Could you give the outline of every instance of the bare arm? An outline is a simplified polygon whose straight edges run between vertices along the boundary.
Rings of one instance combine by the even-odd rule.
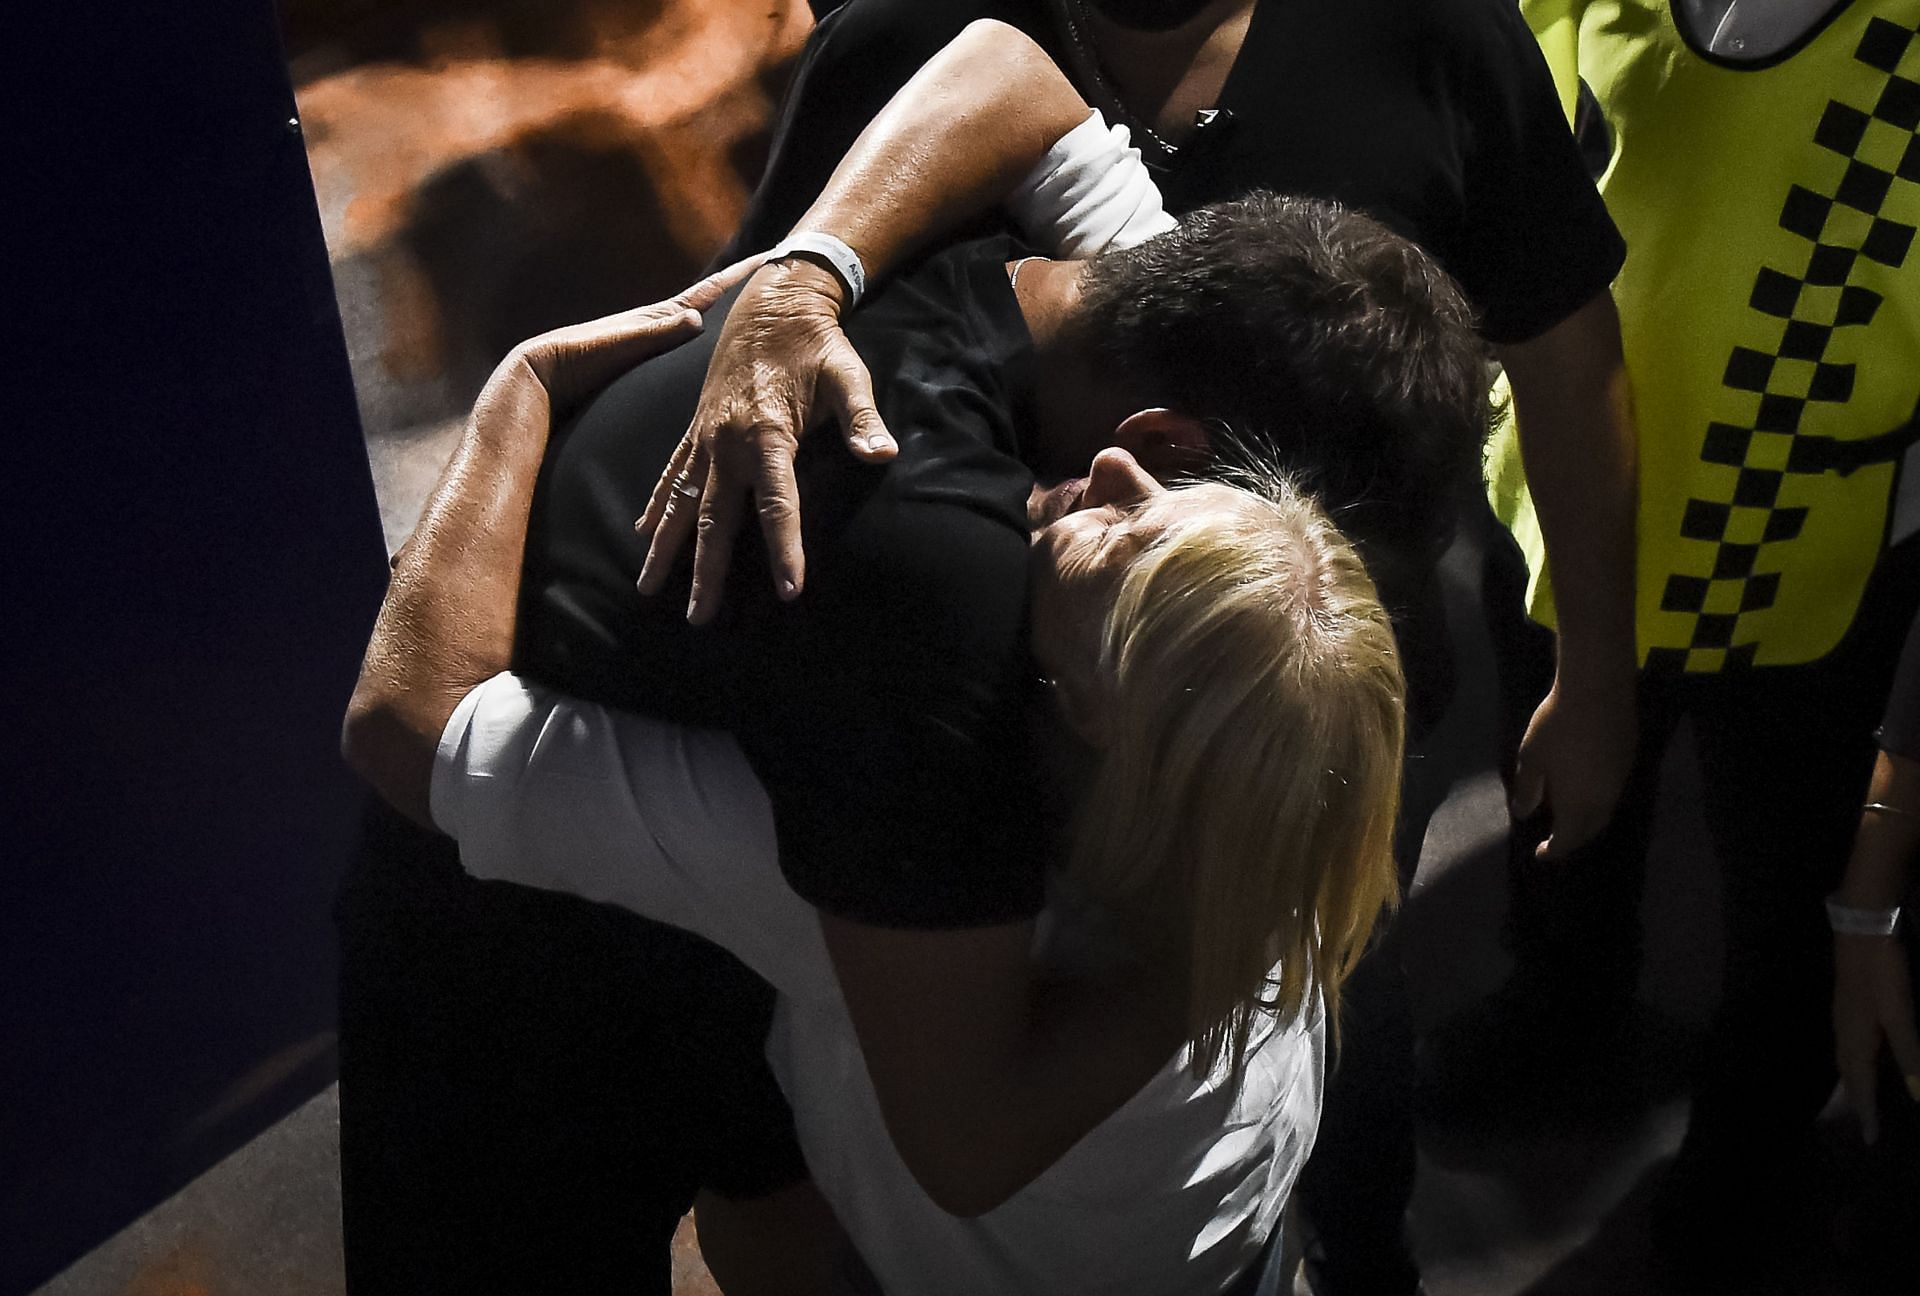
[[[1836,934],[1833,1018],[1837,1062],[1846,1095],[1868,1143],[1876,1141],[1879,1127],[1878,1069],[1882,1050],[1890,1051],[1914,1101],[1920,1102],[1920,1045],[1907,954],[1900,937]],[[1920,763],[1883,750],[1877,761],[1865,801],[1896,808],[1864,813],[1842,884],[1833,898],[1842,905],[1865,910],[1886,910],[1901,906],[1910,890],[1912,861],[1920,846]]]
[[[459,445],[396,564],[343,725],[343,753],[351,766],[400,811],[431,826],[428,793],[439,736],[459,702],[472,688],[507,667],[511,654],[529,507],[553,417],[633,363],[685,339],[699,329],[699,313],[752,266],[744,263],[702,282],[671,301],[551,333],[518,346],[487,381]]]
[[[1637,439],[1616,311],[1605,291],[1539,338],[1499,350],[1514,392],[1527,482],[1538,509],[1558,614],[1556,677],[1551,691],[1536,713],[1522,743],[1513,792],[1516,813],[1526,815],[1544,803],[1553,811],[1553,834],[1542,848],[1542,856],[1561,856],[1595,836],[1608,822],[1631,766],[1636,744],[1635,525],[1637,506]]]
[[[800,593],[806,579],[792,461],[813,404],[820,400],[836,413],[856,455],[875,460],[890,458],[896,449],[873,402],[870,378],[838,324],[845,294],[839,280],[821,265],[794,257],[766,267],[749,284],[723,327],[695,421],[639,524],[654,537],[639,585],[643,593],[658,593],[685,538],[698,531],[690,619],[705,622],[717,608],[731,548],[751,490],[770,552],[775,583],[789,598]],[[849,243],[875,278],[941,234],[1002,202],[1060,138],[1088,117],[1088,105],[1038,46],[1015,28],[985,19],[974,23],[922,68],[863,132],[795,231],[830,233]],[[692,493],[674,493],[676,480]]]

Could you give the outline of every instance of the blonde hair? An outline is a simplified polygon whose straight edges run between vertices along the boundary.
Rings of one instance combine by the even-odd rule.
[[[1091,785],[1081,807],[1069,871],[1097,899],[1111,906],[1186,977],[1193,1070],[1204,1077],[1225,1059],[1237,1076],[1257,1013],[1296,1016],[1319,994],[1336,1020],[1340,984],[1358,959],[1380,915],[1399,898],[1391,845],[1398,804],[1404,720],[1404,684],[1390,624],[1356,551],[1317,508],[1279,476],[1183,486],[1157,501],[1205,491],[1207,508],[1178,511],[1130,562],[1105,623],[1098,676],[1101,746]]]

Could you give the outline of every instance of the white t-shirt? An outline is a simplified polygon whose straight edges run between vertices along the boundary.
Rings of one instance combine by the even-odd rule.
[[[1321,1020],[1268,1025],[1255,1038],[1241,1084],[1194,1080],[1180,1056],[1024,1190],[984,1217],[962,1220],[940,1210],[919,1188],[891,1146],[813,911],[787,887],[779,870],[769,805],[743,756],[724,733],[686,728],[583,703],[505,673],[474,689],[452,715],[440,744],[430,793],[433,820],[460,843],[462,863],[475,876],[547,888],[615,904],[705,936],[733,952],[773,985],[780,997],[768,1043],[769,1060],[794,1109],[799,1139],[816,1182],[884,1290],[902,1296],[1108,1296],[1121,1291],[1183,1296],[1221,1291],[1254,1260],[1273,1227],[1312,1143],[1321,1101],[1325,1045]],[[1074,909],[1059,906],[1045,915],[1046,946],[1038,955],[1085,946],[1086,924]]]

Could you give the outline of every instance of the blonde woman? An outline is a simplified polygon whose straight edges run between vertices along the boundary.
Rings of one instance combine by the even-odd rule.
[[[1263,195],[1201,211],[1135,249],[1076,261],[1026,256],[1006,238],[958,245],[910,265],[848,322],[898,455],[882,470],[817,437],[791,466],[807,492],[807,590],[744,578],[719,625],[691,629],[672,605],[633,598],[647,545],[630,523],[692,414],[715,347],[711,337],[624,373],[551,448],[532,533],[520,484],[541,457],[549,408],[536,358],[576,393],[634,359],[633,348],[565,337],[521,357],[488,392],[448,489],[475,491],[474,522],[440,547],[467,566],[437,586],[410,567],[376,641],[348,737],[358,764],[398,803],[459,836],[467,870],[614,900],[640,846],[681,881],[679,910],[644,896],[621,902],[714,937],[785,992],[775,1043],[813,1169],[882,1280],[898,1291],[1218,1290],[1259,1250],[1310,1138],[1319,1089],[1319,1026],[1296,1014],[1334,984],[1385,885],[1365,844],[1384,839],[1393,797],[1328,752],[1330,717],[1302,713],[1300,734],[1229,731],[1264,694],[1234,690],[1229,634],[1171,596],[1211,580],[1241,591],[1227,564],[1188,569],[1189,545],[1166,549],[1168,587],[1136,605],[1137,628],[1100,632],[1106,600],[1045,604],[1046,580],[1085,593],[1209,497],[1153,484],[1216,463],[1237,439],[1270,445],[1349,521],[1383,543],[1430,539],[1439,482],[1473,469],[1484,402],[1482,357],[1457,289],[1405,240],[1336,207]],[[520,808],[516,788],[608,789],[606,765],[564,759],[577,739],[604,755],[624,742],[604,712],[499,682],[461,697],[507,659],[502,648],[455,672],[441,636],[479,633],[474,611],[435,603],[487,592],[485,572],[518,565],[528,536],[527,632],[511,661],[535,679],[664,720],[727,729],[726,755],[703,757],[672,736],[642,778],[621,778],[605,807]],[[1067,798],[1090,768],[1088,836],[1121,828],[1118,847],[1046,904],[1046,862],[1073,855],[1039,801],[1027,728],[1036,673],[1081,741],[1052,749]],[[704,1138],[703,1122],[741,1123],[739,1106],[712,1098],[753,1063],[765,1028],[741,1021],[752,1047],[730,1068],[688,1066],[670,1037],[649,1052],[635,1100]],[[1247,809],[1321,811],[1369,814],[1369,829],[1327,827],[1360,853],[1332,861],[1305,820],[1285,820],[1315,880],[1246,867],[1245,846],[1276,847]],[[732,870],[771,853],[792,895],[782,922],[751,920]],[[1071,514],[1100,531],[1030,578],[1028,535]],[[728,836],[769,822],[713,788],[750,767],[775,836],[759,853]],[[1154,652],[1181,625],[1191,679],[1154,707]],[[722,347],[765,322],[748,291],[707,313]],[[1272,742],[1307,758],[1311,786],[1250,781]],[[1362,573],[1308,546],[1273,571]],[[1288,666],[1310,693],[1339,653],[1311,650]],[[444,723],[447,798],[425,791]],[[1079,131],[1085,105],[1060,103],[1047,129]],[[547,785],[513,771],[551,756],[565,768]],[[700,1144],[684,1173],[712,1185],[716,1162]],[[1340,864],[1369,878],[1342,909]],[[1160,216],[1150,184],[1122,214]],[[674,500],[691,490],[684,462],[663,489]],[[1088,129],[1104,154],[1125,153],[1095,121]],[[755,285],[806,269],[789,255]],[[1024,630],[1034,598],[1036,671]],[[1378,648],[1391,637],[1369,601]],[[809,1003],[832,1016],[800,1028]],[[743,544],[736,566],[767,560]]]
[[[567,369],[570,344],[606,330],[591,326],[533,344],[497,375],[395,576],[348,721],[347,753],[391,801],[457,837],[470,872],[622,905],[712,938],[742,958],[781,993],[768,1055],[791,1101],[813,1176],[882,1290],[902,1293],[1220,1291],[1260,1252],[1312,1141],[1324,1065],[1326,1008],[1395,887],[1390,848],[1400,757],[1403,688],[1390,627],[1355,552],[1317,509],[1275,478],[1263,493],[1218,483],[1163,488],[1124,450],[1103,451],[1035,539],[1030,592],[1033,654],[1053,696],[1043,708],[1058,785],[1077,800],[1073,844],[1033,946],[1036,974],[1080,1005],[1055,1027],[1093,1053],[1112,1047],[1099,1003],[1129,1005],[1118,1035],[1161,1048],[1144,1084],[1029,1183],[975,1218],[945,1210],[921,1189],[870,1075],[885,1063],[863,1053],[814,910],[782,878],[770,805],[732,739],[575,701],[508,673],[526,512],[545,439],[512,426],[548,404],[547,382],[597,376]],[[681,314],[672,310],[611,326],[641,349],[673,335]]]

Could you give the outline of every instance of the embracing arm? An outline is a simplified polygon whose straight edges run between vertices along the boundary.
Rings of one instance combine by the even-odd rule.
[[[815,402],[835,412],[855,454],[875,461],[890,458],[896,449],[875,406],[867,370],[839,327],[846,294],[838,279],[820,264],[794,257],[769,265],[748,285],[723,328],[693,424],[639,523],[654,539],[639,583],[643,593],[658,593],[683,542],[698,529],[690,619],[704,622],[717,608],[731,547],[750,490],[757,503],[776,585],[789,597],[800,593],[805,577],[792,459]],[[974,22],[920,70],[866,128],[793,232],[828,233],[851,245],[875,278],[939,236],[1007,199],[1064,136],[1088,120],[1090,108],[1042,49],[1013,26],[986,20]],[[1158,194],[1150,189],[1152,212],[1158,213]]]
[[[1552,689],[1533,717],[1521,746],[1514,787],[1515,813],[1525,816],[1544,803],[1553,812],[1553,833],[1541,853],[1561,857],[1604,828],[1627,778],[1636,747],[1635,532],[1637,505],[1637,439],[1617,316],[1610,294],[1604,290],[1537,339],[1498,349],[1510,379],[1519,421],[1521,454],[1544,534],[1557,611],[1557,669]]]
[[[551,422],[557,413],[641,359],[683,340],[699,328],[699,313],[749,269],[744,264],[709,278],[668,302],[543,335],[517,347],[491,376],[416,530],[399,555],[345,719],[342,742],[344,757],[385,799],[416,820],[430,825],[428,794],[437,743],[451,714],[468,691],[508,666],[512,646],[528,513]]]

